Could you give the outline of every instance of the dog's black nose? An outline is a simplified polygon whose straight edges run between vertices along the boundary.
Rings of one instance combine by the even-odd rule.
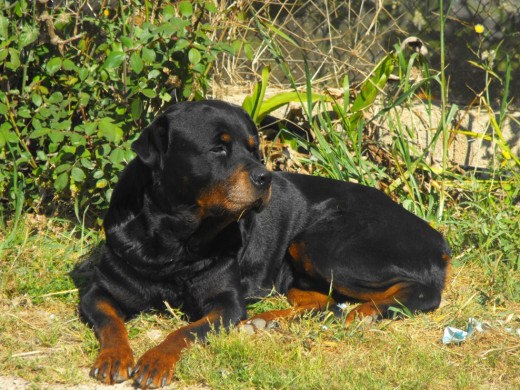
[[[272,179],[272,173],[263,168],[254,168],[250,173],[250,179],[253,184],[260,189],[264,189],[268,187],[271,183]]]

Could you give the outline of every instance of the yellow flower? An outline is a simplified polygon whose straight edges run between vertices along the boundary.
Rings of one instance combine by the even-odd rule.
[[[103,10],[103,13],[105,17],[109,17],[110,13],[110,10],[107,8]]]
[[[476,24],[474,27],[474,29],[477,34],[481,34],[483,33],[485,29],[483,25],[479,24]]]

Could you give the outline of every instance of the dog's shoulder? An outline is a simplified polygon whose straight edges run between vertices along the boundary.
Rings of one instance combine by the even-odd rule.
[[[129,214],[135,214],[142,210],[146,188],[150,186],[152,181],[149,168],[143,164],[140,160],[134,159],[125,168],[119,178],[117,185],[113,191],[111,197],[109,208],[105,216],[104,223],[105,229],[109,229],[113,225],[117,224]]]

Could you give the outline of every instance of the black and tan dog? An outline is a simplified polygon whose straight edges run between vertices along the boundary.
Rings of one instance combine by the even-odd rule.
[[[246,305],[267,295],[273,289],[287,296],[294,309],[267,312],[257,316],[267,320],[292,316],[307,310],[323,310],[333,303],[348,300],[361,302],[346,318],[348,324],[357,316],[388,316],[391,305],[403,305],[412,311],[431,311],[439,306],[451,251],[442,236],[425,222],[393,202],[382,192],[361,185],[310,176],[267,171],[260,161],[257,128],[242,109],[217,101],[176,104],[154,121],[132,146],[137,156],[124,171],[114,192],[105,220],[106,244],[92,284],[80,303],[81,314],[93,325],[102,346],[90,374],[106,383],[120,382],[132,377],[140,387],[159,387],[170,383],[182,350],[196,338],[203,339],[209,329],[238,324],[246,319]],[[193,322],[171,333],[162,343],[145,353],[135,364],[125,328],[124,321],[139,312],[151,309],[164,309],[165,303],[181,309]]]

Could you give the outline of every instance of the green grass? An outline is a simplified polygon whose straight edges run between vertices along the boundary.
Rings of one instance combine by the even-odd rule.
[[[493,202],[493,206],[472,200],[447,210],[446,223],[437,226],[446,234],[454,249],[454,265],[441,308],[435,312],[395,321],[387,320],[372,324],[358,323],[344,329],[341,319],[328,316],[322,319],[306,316],[300,320],[280,323],[278,328],[249,335],[234,329],[227,333],[211,334],[207,345],[198,344],[184,353],[177,369],[175,386],[179,388],[195,384],[224,389],[275,388],[306,389],[381,388],[517,388],[520,384],[520,338],[512,332],[520,328],[520,281],[518,255],[520,251],[520,208],[501,202]],[[58,219],[36,218],[25,214],[20,220],[9,245],[5,246],[1,256],[0,299],[0,372],[4,375],[24,378],[38,388],[50,385],[94,383],[88,376],[88,370],[97,353],[98,345],[93,332],[79,320],[76,307],[78,295],[69,273],[100,240],[100,234]],[[128,324],[131,343],[137,357],[183,323],[178,315],[152,313],[139,316]],[[477,334],[459,346],[441,344],[441,338],[445,325],[465,328],[470,317],[491,323],[491,331]],[[275,295],[251,307],[251,313],[287,306],[285,299]]]

